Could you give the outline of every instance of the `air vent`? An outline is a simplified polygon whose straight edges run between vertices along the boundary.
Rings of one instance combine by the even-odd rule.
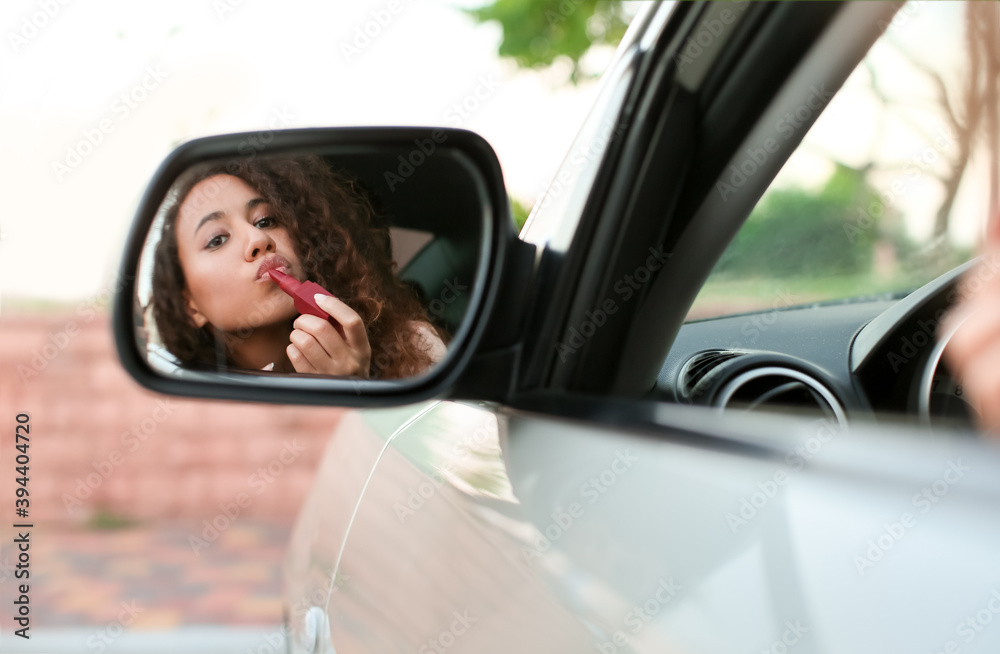
[[[740,408],[748,410],[805,412],[810,413],[818,411],[830,420],[835,420],[842,426],[846,426],[846,418],[843,408],[832,392],[818,380],[804,373],[784,367],[771,366],[743,372],[727,384],[719,393],[717,404],[721,409]]]
[[[723,363],[746,353],[738,350],[711,350],[698,353],[690,358],[681,369],[678,379],[678,392],[681,398],[692,401],[697,386],[703,380],[716,368]]]

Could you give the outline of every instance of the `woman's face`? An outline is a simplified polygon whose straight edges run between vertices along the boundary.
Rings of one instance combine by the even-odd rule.
[[[196,184],[180,206],[176,226],[179,257],[186,283],[185,296],[192,319],[199,328],[207,323],[221,332],[237,333],[291,319],[297,315],[292,299],[279,289],[265,272],[276,268],[302,281],[303,272],[287,227],[278,223],[261,195],[238,177],[220,173]]]

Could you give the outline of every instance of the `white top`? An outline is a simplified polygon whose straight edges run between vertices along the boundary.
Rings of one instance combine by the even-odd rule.
[[[411,321],[410,324],[413,331],[415,342],[420,346],[422,350],[428,353],[435,364],[445,357],[447,351],[447,347],[444,343],[437,335],[434,329],[429,323],[422,321]]]

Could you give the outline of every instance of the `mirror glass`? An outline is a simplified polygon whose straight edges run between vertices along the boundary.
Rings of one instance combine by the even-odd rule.
[[[366,147],[347,152],[298,151],[276,154],[249,153],[245,156],[203,161],[188,168],[173,181],[151,223],[136,272],[134,315],[137,345],[153,369],[164,375],[223,372],[265,376],[317,376],[352,379],[399,380],[422,375],[444,360],[462,332],[469,308],[477,296],[485,247],[483,184],[473,168],[441,148],[432,156],[424,156],[412,142],[408,147]]]

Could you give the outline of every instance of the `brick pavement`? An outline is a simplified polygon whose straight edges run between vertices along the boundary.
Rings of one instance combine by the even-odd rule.
[[[150,520],[200,518],[216,514],[219,504],[232,500],[240,491],[252,493],[254,501],[246,512],[253,517],[285,520],[296,512],[312,482],[316,462],[343,411],[335,408],[315,408],[167,398],[140,388],[122,369],[113,348],[108,315],[64,311],[39,315],[3,315],[0,320],[0,416],[12,425],[16,413],[25,411],[31,414],[32,434],[31,518],[40,522],[82,524],[99,511],[130,518]],[[14,430],[0,429],[0,466],[14,454]],[[14,495],[13,476],[0,474],[0,498]],[[293,442],[297,450],[291,462],[285,449]]]
[[[132,629],[153,630],[193,624],[274,625],[280,622],[281,563],[293,520],[313,480],[316,464],[343,410],[164,398],[140,388],[123,371],[114,352],[107,313],[69,310],[0,316],[0,419],[13,426],[16,412],[31,413],[31,519],[36,523],[32,548],[34,627],[98,627],[116,619],[124,601],[143,608]],[[196,556],[188,540],[243,493],[249,498],[236,522]],[[8,562],[12,538],[8,529],[0,529],[0,593],[5,599],[15,590]],[[9,527],[15,476],[0,471],[0,524]],[[14,429],[0,429],[0,467],[13,467]],[[97,517],[136,525],[107,531],[93,529]],[[7,611],[0,613],[0,624],[9,628]]]
[[[164,630],[195,625],[276,625],[281,623],[282,565],[291,529],[289,524],[239,518],[212,543],[196,552],[189,539],[198,535],[204,526],[193,522],[169,522],[105,531],[63,527],[36,528],[32,534],[31,585],[32,629],[39,631],[77,627],[103,627],[118,620],[124,609],[135,615],[128,627],[130,631]],[[7,533],[0,549],[0,592],[6,599],[14,590],[13,564],[17,559]],[[9,635],[13,626],[7,611],[0,612],[0,628]]]

